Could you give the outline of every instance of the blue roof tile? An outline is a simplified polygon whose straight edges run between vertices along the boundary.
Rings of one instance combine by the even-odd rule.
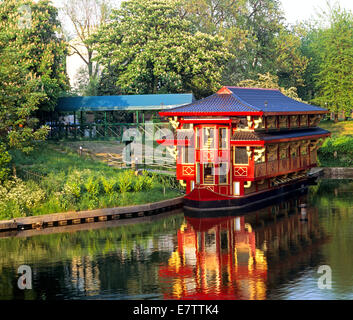
[[[304,112],[325,112],[326,110],[322,108],[297,101],[286,96],[276,89],[241,88],[237,87],[224,87],[229,90],[227,94],[223,89],[220,93],[214,94],[206,98],[181,107],[174,108],[167,111],[168,114],[189,113],[220,113],[255,112],[273,113],[290,112],[295,112],[299,113]]]
[[[219,94],[217,93],[188,105],[168,110],[168,113],[172,112],[179,113],[199,113],[236,112],[257,112],[261,111],[259,108],[251,106],[237,98],[233,95],[227,94]]]
[[[323,108],[307,104],[293,99],[286,96],[276,89],[267,89],[247,88],[231,87],[227,87],[233,94],[235,96],[240,99],[245,101],[249,104],[260,109],[265,112],[295,112],[300,111],[304,112],[309,111],[326,111]]]

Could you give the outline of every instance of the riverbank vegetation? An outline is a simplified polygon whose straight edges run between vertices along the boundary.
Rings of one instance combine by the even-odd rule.
[[[55,150],[51,144],[40,144],[30,155],[26,155],[19,151],[12,152],[12,158],[15,170],[15,177],[7,180],[0,187],[0,219],[8,219],[25,216],[85,210],[143,204],[176,197],[181,195],[180,191],[174,190],[169,182],[171,178],[158,176],[144,171],[137,175],[130,169],[117,169],[85,156],[81,156],[76,153]]]
[[[342,121],[336,122],[329,120],[325,120],[320,123],[320,127],[324,128],[332,133],[332,136],[326,140],[322,146],[318,151],[319,166],[324,167],[348,167],[353,166],[353,121]]]
[[[339,136],[327,139],[324,143],[322,147],[318,151],[319,166],[323,167],[349,167],[353,166],[353,135],[348,135],[344,136]]]

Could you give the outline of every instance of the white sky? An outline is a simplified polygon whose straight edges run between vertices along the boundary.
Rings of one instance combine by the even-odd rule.
[[[288,23],[293,24],[299,21],[307,20],[316,15],[317,12],[321,12],[321,10],[327,8],[326,0],[281,0],[283,9]],[[333,4],[338,4],[342,8],[353,11],[353,0],[331,0],[330,3]]]

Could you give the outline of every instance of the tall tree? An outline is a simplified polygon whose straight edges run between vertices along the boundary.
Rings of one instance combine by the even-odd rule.
[[[95,38],[96,46],[98,53],[98,61],[117,74],[116,85],[123,93],[132,94],[179,92],[193,92],[198,97],[206,96],[213,92],[220,86],[221,76],[224,64],[230,56],[224,45],[223,38],[197,32],[191,22],[180,17],[181,8],[180,3],[174,0],[131,0],[122,3],[121,9],[113,11],[110,23],[102,27]]]
[[[334,112],[336,121],[338,120],[338,112],[344,112],[347,116],[352,112],[353,98],[353,14],[336,7],[331,9],[328,17],[329,27],[322,30],[317,38],[317,42],[312,45],[315,54],[319,59],[319,71],[315,76],[315,84],[317,92],[313,102],[320,104],[321,106],[328,107],[330,111]]]
[[[70,55],[78,55],[84,63],[86,69],[80,72],[78,82],[79,82],[78,89],[81,94],[92,94],[96,91],[100,67],[94,60],[95,53],[94,46],[90,39],[93,34],[97,32],[98,28],[102,25],[107,22],[111,11],[111,0],[65,0],[62,9],[64,16],[70,22],[67,29],[68,38],[70,50]]]
[[[57,19],[57,9],[45,0],[37,2],[29,0],[10,0],[0,2],[0,108],[0,144],[5,148],[18,148],[28,153],[32,148],[32,141],[44,139],[48,131],[46,127],[39,127],[35,114],[37,110],[53,110],[57,99],[67,87],[67,80],[65,72],[65,62],[66,45],[60,37],[60,24]]]
[[[307,64],[307,60],[302,55],[300,51],[300,39],[294,31],[286,29],[279,0],[184,0],[183,6],[184,12],[183,16],[188,18],[202,31],[213,35],[218,34],[224,36],[228,48],[234,57],[230,59],[225,69],[223,80],[225,84],[232,85],[244,79],[256,79],[258,73],[263,74],[267,72],[278,75],[280,81],[284,86],[302,85],[302,74]]]

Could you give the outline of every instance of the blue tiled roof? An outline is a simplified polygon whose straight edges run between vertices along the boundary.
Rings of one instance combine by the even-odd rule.
[[[230,93],[222,92],[192,103],[188,105],[172,109],[167,111],[168,114],[189,113],[220,113],[255,112],[273,113],[290,112],[325,112],[326,110],[322,108],[297,101],[282,94],[279,90],[275,89],[237,88],[239,87],[226,87]]]
[[[236,97],[242,100],[247,102],[248,104],[260,109],[265,112],[286,112],[309,111],[326,111],[323,108],[307,104],[290,98],[286,96],[276,89],[263,89],[249,88],[227,87]],[[267,106],[265,105],[267,102]]]
[[[192,103],[194,100],[193,94],[158,94],[154,95],[133,95],[111,96],[104,96],[74,97],[60,98],[56,110],[57,111],[65,112],[70,111],[109,111],[120,110],[124,111],[129,110],[164,110]]]
[[[188,105],[168,110],[168,113],[172,112],[179,113],[199,113],[236,112],[257,112],[261,111],[260,109],[255,107],[251,106],[237,98],[233,95],[227,94],[219,94],[217,93]]]
[[[234,141],[268,141],[286,139],[297,138],[301,138],[309,136],[314,136],[327,135],[331,133],[326,130],[319,128],[314,128],[312,129],[297,129],[293,130],[281,131],[269,133],[261,133],[253,132],[239,131],[235,132],[231,140]]]

